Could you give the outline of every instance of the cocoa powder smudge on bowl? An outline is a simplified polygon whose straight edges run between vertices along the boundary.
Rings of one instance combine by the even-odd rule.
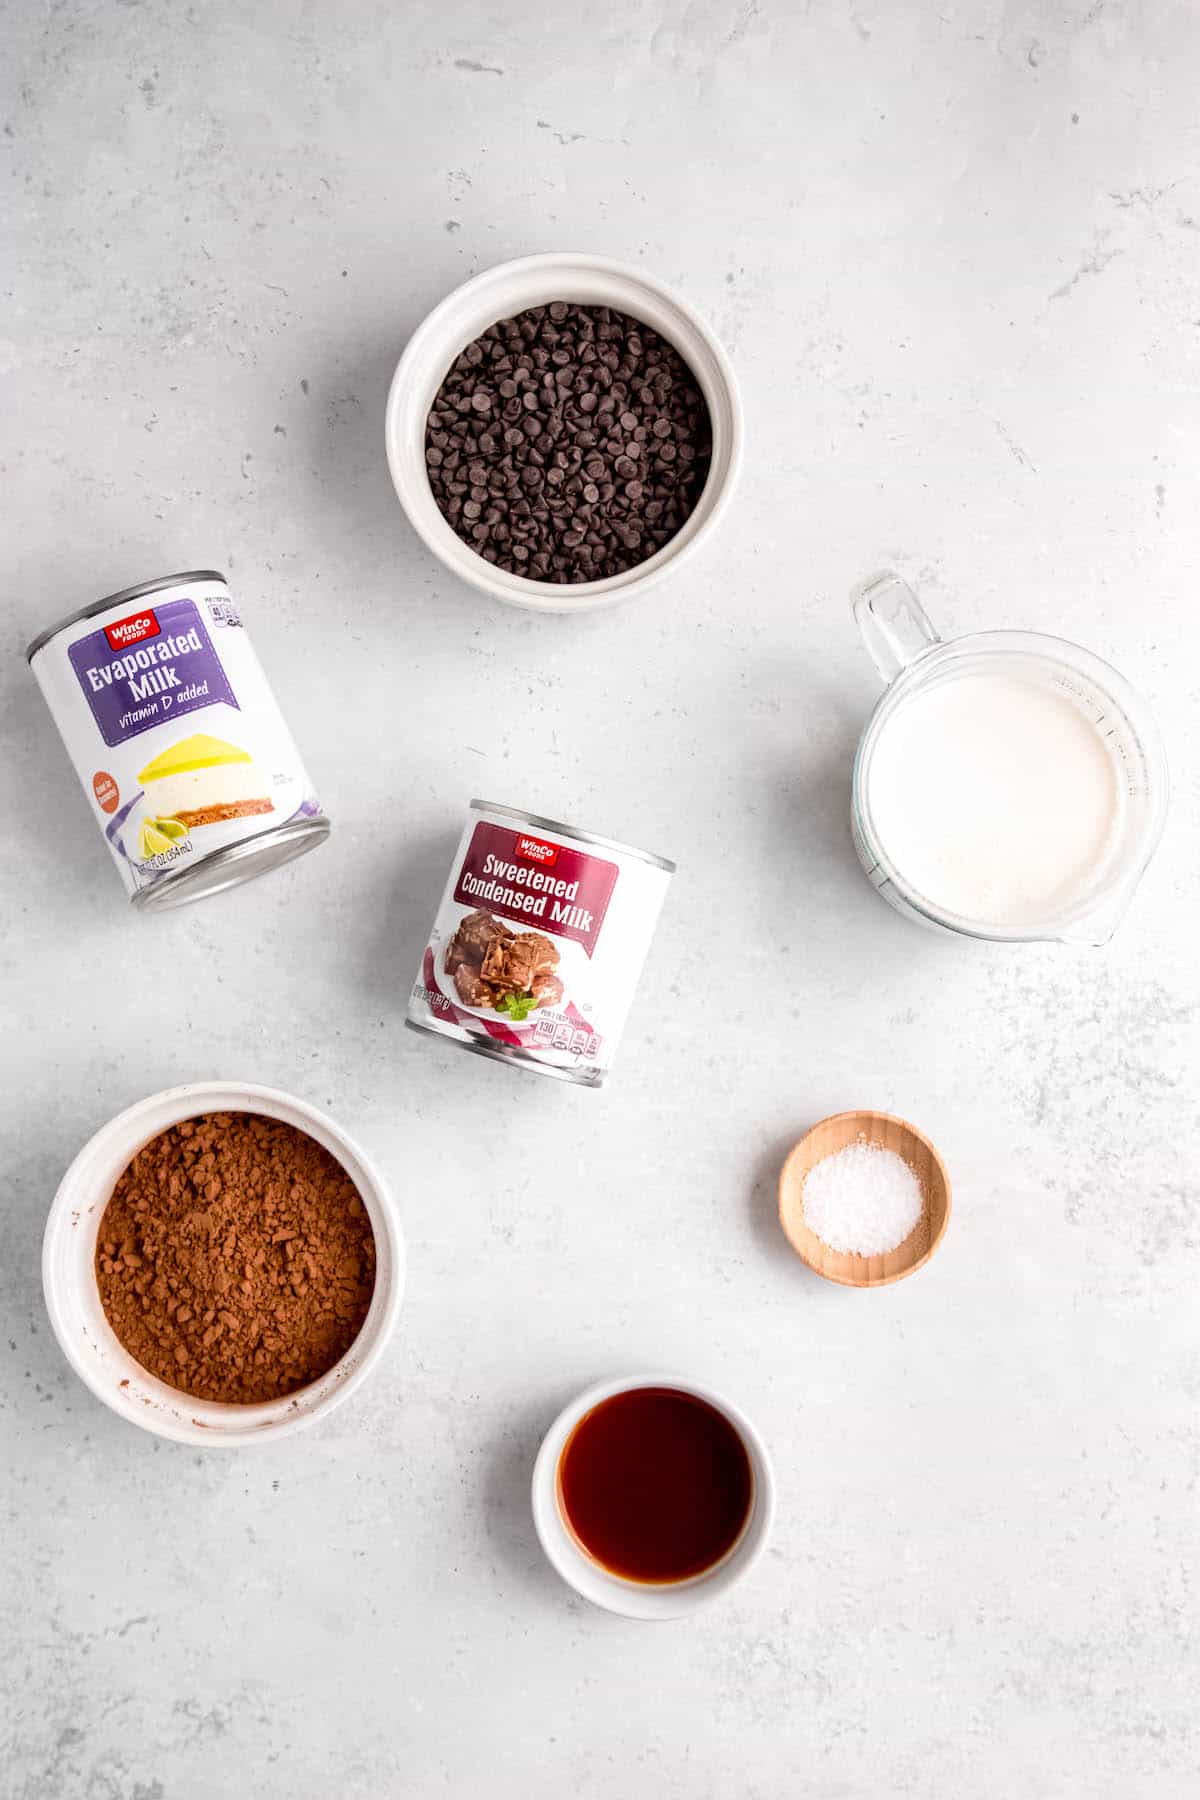
[[[510,573],[549,583],[577,584],[621,574],[656,554],[685,524],[705,487],[713,440],[708,409],[694,375],[677,351],[652,328],[615,310],[556,301],[498,321],[465,347],[444,377],[426,421],[426,468],[435,502],[457,536],[485,560]]]
[[[320,1378],[344,1355],[362,1329],[375,1287],[375,1241],[368,1215],[352,1180],[336,1159],[304,1132],[263,1115],[225,1112],[187,1119],[161,1133],[139,1151],[116,1185],[99,1227],[95,1269],[101,1300],[114,1335],[142,1367],[172,1387],[198,1399],[250,1405],[280,1398]]]

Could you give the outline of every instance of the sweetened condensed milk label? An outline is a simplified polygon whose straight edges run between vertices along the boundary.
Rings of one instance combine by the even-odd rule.
[[[673,866],[621,846],[502,807],[476,801],[462,839],[446,893],[410,999],[408,1023],[490,1054],[591,1086],[603,1081],[635,990]]]
[[[454,901],[467,906],[486,905],[492,912],[519,924],[535,923],[549,931],[577,942],[592,957],[619,873],[614,863],[569,847],[481,822],[475,828],[454,892]]]

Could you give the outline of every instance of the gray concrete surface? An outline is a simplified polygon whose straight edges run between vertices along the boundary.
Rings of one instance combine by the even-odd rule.
[[[376,1797],[1182,1800],[1200,1785],[1196,1603],[1198,1424],[1196,588],[1200,18],[1188,4],[687,0],[607,6],[9,2],[4,30],[3,617],[3,1056],[3,1775],[13,1800],[372,1800]],[[324,1427],[259,1454],[204,1455],[165,1446],[110,1417],[69,1374],[43,1320],[39,1235],[59,1174],[89,1132],[129,1101],[177,1080],[216,1075],[273,1081],[332,1109],[389,1171],[410,1241],[411,1285],[396,1342],[375,1380]],[[392,496],[381,448],[386,382],[409,332],[466,274],[515,253],[560,245],[627,257],[680,286],[722,332],[743,383],[749,446],[740,498],[708,552],[640,607],[570,621],[504,612],[452,582],[415,542]],[[928,939],[886,910],[857,871],[845,826],[849,758],[877,688],[845,605],[852,580],[887,563],[913,578],[945,632],[1024,625],[1076,637],[1110,658],[1150,695],[1166,732],[1177,786],[1169,835],[1119,936],[1103,951],[989,950]],[[130,915],[20,651],[36,628],[121,584],[199,563],[227,568],[337,832],[328,849],[261,884],[155,922]],[[404,999],[469,796],[481,792],[675,855],[681,866],[611,1088],[596,1095],[518,1076],[402,1031]],[[776,1455],[782,1506],[771,1556],[733,1598],[684,1626],[641,1629],[576,1604],[539,1557],[525,1497],[536,1442],[559,1404],[587,1380],[646,1364],[675,1366],[721,1385],[755,1417]],[[957,1213],[937,1261],[912,1282],[872,1295],[825,1288],[791,1259],[773,1221],[773,1181],[785,1147],[818,1116],[855,1104],[900,1111],[935,1138],[956,1177]]]

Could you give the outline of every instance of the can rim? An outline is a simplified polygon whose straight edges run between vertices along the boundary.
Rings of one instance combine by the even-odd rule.
[[[201,900],[274,871],[322,843],[330,835],[331,823],[323,813],[314,816],[284,821],[272,829],[213,849],[192,865],[164,873],[157,881],[131,895],[131,905],[139,912],[153,914]]]
[[[31,663],[35,655],[66,628],[118,605],[123,605],[165,588],[180,584],[189,584],[202,580],[217,581],[226,586],[226,578],[221,572],[213,570],[190,570],[144,582],[116,592],[79,609],[38,634],[30,643],[25,651],[26,663]]]
[[[676,863],[658,855],[610,838],[588,832],[552,819],[486,800],[475,798],[470,801],[470,810],[496,813],[536,828],[553,831],[567,838],[632,856],[672,875],[677,871]]]
[[[406,1028],[419,1033],[436,1036],[473,1054],[589,1089],[596,1089],[603,1085],[606,1071],[590,1074],[545,1062],[518,1046],[510,1046],[472,1036],[460,1036],[433,1021],[418,1020],[407,1014],[404,1023]]]

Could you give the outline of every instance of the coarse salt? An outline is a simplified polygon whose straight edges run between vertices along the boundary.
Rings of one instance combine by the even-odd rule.
[[[907,1163],[896,1153],[862,1138],[817,1163],[805,1179],[802,1192],[802,1211],[809,1228],[832,1250],[867,1255],[880,1255],[899,1246],[920,1220],[923,1208],[920,1183]]]

